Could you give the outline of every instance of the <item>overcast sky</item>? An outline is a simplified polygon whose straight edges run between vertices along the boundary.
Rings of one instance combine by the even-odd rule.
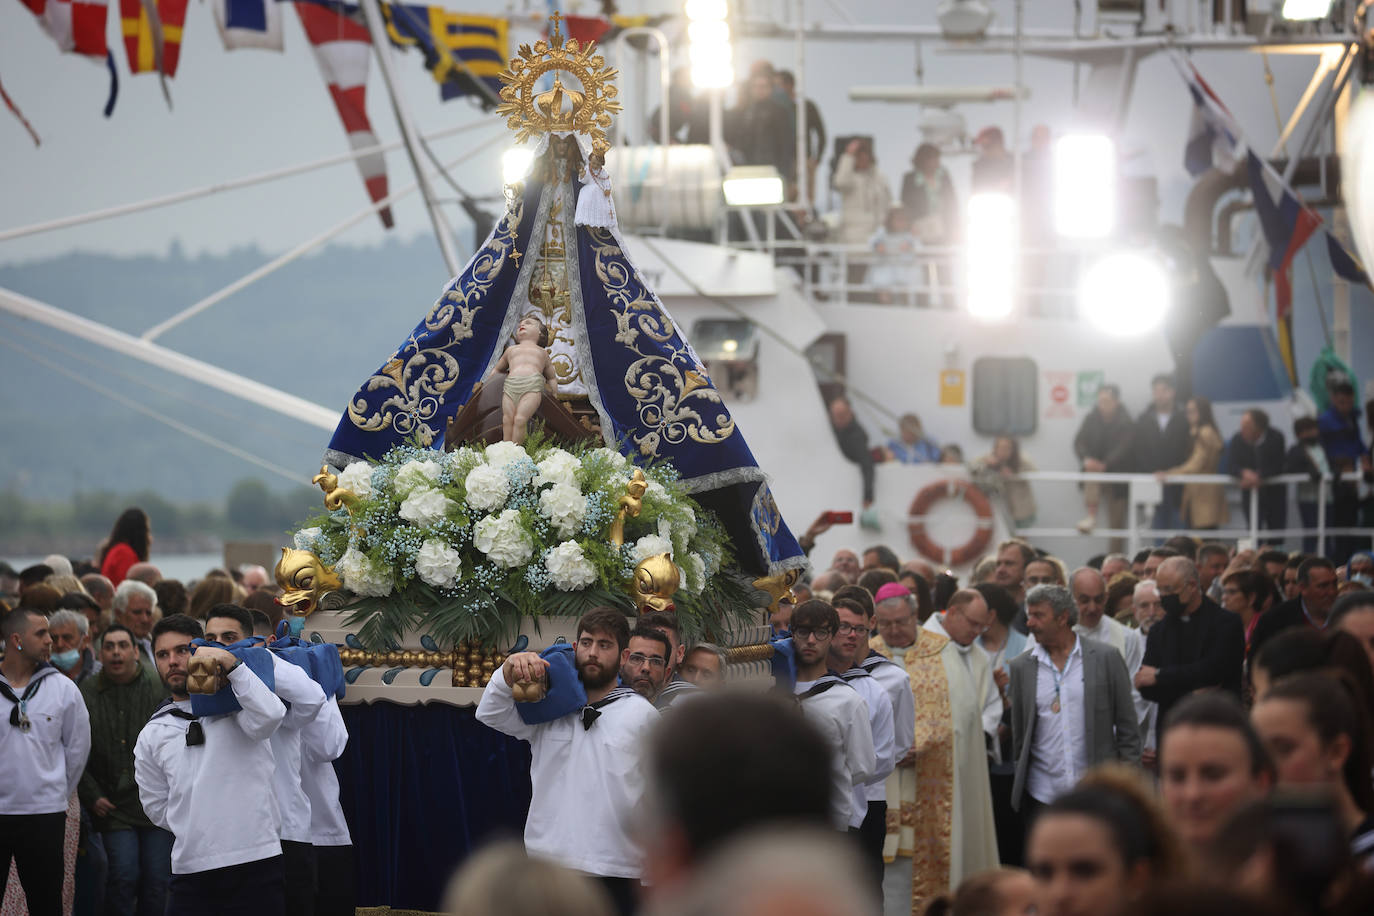
[[[109,14],[109,36],[121,74],[118,108],[108,121],[100,114],[108,91],[105,67],[73,55],[60,55],[22,3],[0,2],[0,79],[44,140],[36,149],[14,117],[0,109],[0,227],[7,228],[167,193],[337,154],[347,148],[344,135],[294,11],[285,10],[286,52],[223,51],[208,4],[191,3],[170,111],[152,74],[129,77],[115,9]],[[178,238],[188,254],[252,244],[273,252],[288,248],[344,219],[367,202],[351,163],[304,176],[130,217],[0,243],[0,265],[81,249],[115,253],[160,253]],[[913,82],[917,55],[912,41],[869,44],[820,42],[807,46],[807,92],[819,102],[831,133],[878,131],[879,163],[895,187],[917,140],[915,107],[848,103],[845,93],[850,85]],[[1124,141],[1143,149],[1160,179],[1168,219],[1177,219],[1189,182],[1179,163],[1189,110],[1188,97],[1166,56],[1156,54],[1141,66]],[[1259,55],[1210,53],[1196,60],[1251,135],[1267,145],[1277,133]],[[482,117],[465,100],[439,104],[437,88],[414,53],[396,55],[403,90],[421,130],[434,130]],[[1071,120],[1072,65],[1030,60],[1025,71],[1033,93],[1022,122],[1024,137],[1033,123],[1066,124]],[[1008,57],[953,57],[926,50],[924,62],[926,84],[1007,83],[1013,74]],[[843,5],[862,23],[933,24],[934,0],[844,0]],[[488,193],[498,188],[500,142],[458,169],[455,175],[471,190]],[[1281,106],[1292,106],[1310,71],[1310,58],[1272,57]],[[370,116],[383,141],[400,135],[375,64],[368,89]],[[429,231],[428,219],[414,197],[396,207],[397,234],[405,239]],[[1068,0],[1036,0],[1027,15],[1029,26],[1063,26],[1068,20]],[[753,42],[737,49],[740,63],[762,56],[791,67],[795,49],[787,42]],[[1011,128],[1011,107],[1004,103],[963,108],[971,131],[989,122]],[[435,145],[441,157],[452,157],[505,129],[494,125]],[[369,219],[340,238],[355,244],[376,243],[383,235],[377,220]],[[388,157],[393,190],[412,179],[403,152]],[[623,12],[652,11],[677,6],[669,0],[621,0]],[[507,5],[491,0],[447,4],[467,12],[503,12]],[[834,10],[822,0],[807,0],[807,18],[836,21]],[[1010,1],[999,0],[1003,22],[1010,24]]]

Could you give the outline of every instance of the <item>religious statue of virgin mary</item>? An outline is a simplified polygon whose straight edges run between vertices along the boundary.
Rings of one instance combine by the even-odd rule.
[[[490,379],[523,319],[534,316],[545,326],[553,377],[537,417],[559,416],[637,462],[671,462],[691,496],[718,516],[732,539],[740,569],[758,576],[779,576],[806,566],[805,557],[781,516],[763,473],[700,359],[629,256],[617,224],[605,158],[611,115],[618,109],[614,76],[592,44],[563,39],[556,18],[549,39],[522,46],[504,74],[500,108],[519,143],[536,142],[528,175],[506,186],[506,211],[484,243],[411,332],[350,399],[324,457],[335,468],[382,454],[409,439],[433,448],[451,448],[491,433],[477,418],[483,397],[499,406],[501,387]]]

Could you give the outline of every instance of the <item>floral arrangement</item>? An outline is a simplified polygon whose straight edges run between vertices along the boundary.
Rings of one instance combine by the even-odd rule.
[[[404,631],[418,626],[443,643],[475,642],[495,647],[516,636],[522,616],[579,616],[593,606],[634,607],[624,587],[641,559],[667,552],[682,571],[682,586],[674,600],[686,637],[719,636],[733,617],[743,621],[753,608],[749,586],[728,571],[732,562],[729,538],[714,516],[689,498],[669,463],[642,466],[647,485],[638,516],[625,518],[623,547],[612,546],[607,536],[635,466],[613,448],[559,448],[535,432],[523,446],[505,442],[443,454],[414,444],[395,447],[377,463],[354,462],[337,474],[338,487],[354,493],[357,503],[316,517],[294,533],[295,547],[312,552],[340,575],[347,590],[359,597],[348,607],[360,640],[372,649],[398,642]]]

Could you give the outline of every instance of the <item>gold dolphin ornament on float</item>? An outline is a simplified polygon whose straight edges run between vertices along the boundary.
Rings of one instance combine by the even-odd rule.
[[[342,582],[336,573],[311,552],[292,548],[282,548],[282,555],[275,568],[275,580],[284,592],[276,601],[289,613],[295,616],[305,617],[317,609],[323,596],[328,593],[342,588]]]

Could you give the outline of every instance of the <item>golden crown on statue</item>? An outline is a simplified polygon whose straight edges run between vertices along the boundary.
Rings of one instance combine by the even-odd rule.
[[[500,93],[503,103],[495,109],[497,114],[507,117],[508,126],[516,132],[516,142],[522,143],[531,136],[559,131],[570,131],[584,134],[592,141],[594,149],[604,152],[609,146],[605,132],[612,122],[611,115],[621,110],[621,104],[614,100],[619,93],[613,81],[619,72],[606,66],[603,56],[593,54],[596,42],[590,42],[583,48],[575,38],[565,40],[560,30],[561,14],[556,12],[551,16],[552,28],[549,38],[520,46],[518,54],[500,75],[503,86]],[[536,85],[542,75],[554,72],[553,85],[545,91],[536,92]],[[562,74],[572,75],[580,85],[580,89],[564,86]]]

